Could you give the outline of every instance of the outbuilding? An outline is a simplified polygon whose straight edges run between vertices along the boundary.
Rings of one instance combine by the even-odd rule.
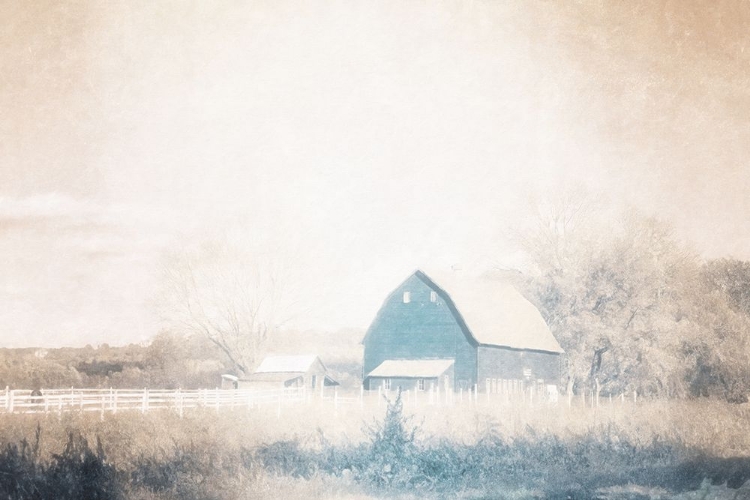
[[[336,381],[328,375],[327,369],[317,355],[273,355],[266,357],[252,374],[244,378],[239,378],[236,383],[237,388],[265,388],[269,389],[289,387],[306,387],[310,389],[319,388],[321,384],[328,386],[339,385]]]

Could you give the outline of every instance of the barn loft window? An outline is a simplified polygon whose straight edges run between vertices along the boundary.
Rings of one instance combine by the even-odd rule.
[[[385,390],[390,390],[391,388],[391,379],[387,378],[385,380],[384,378],[383,385]]]
[[[431,291],[430,294],[430,300],[432,303],[436,303],[437,301],[437,292],[435,291]]]
[[[403,291],[403,303],[410,303],[411,297],[410,293],[409,291],[405,291],[404,293]]]
[[[532,372],[530,368],[525,368],[524,367],[523,372],[524,379],[529,380],[530,380]]]
[[[417,388],[420,391],[424,391],[425,389],[425,380],[423,379],[418,379]]]

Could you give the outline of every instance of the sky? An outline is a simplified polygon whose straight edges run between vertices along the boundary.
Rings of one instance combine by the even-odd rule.
[[[532,216],[534,202],[561,191],[581,188],[616,208],[634,208],[673,224],[676,235],[705,258],[750,258],[750,4],[742,1],[554,2],[412,1],[352,2],[307,0],[300,2],[113,1],[109,2],[0,2],[0,347],[117,344],[146,341],[164,325],[157,306],[165,258],[228,233],[239,246],[274,253],[290,270],[290,287],[305,305],[289,325],[301,329],[366,328],[388,292],[415,269],[460,266],[469,269],[522,266],[523,257],[508,235]]]

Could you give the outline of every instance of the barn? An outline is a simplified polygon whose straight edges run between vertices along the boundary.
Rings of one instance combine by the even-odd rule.
[[[472,388],[475,384],[483,391],[503,387],[522,387],[531,384],[558,384],[560,380],[562,349],[539,312],[508,280],[497,276],[487,275],[477,278],[464,277],[461,272],[430,276],[418,269],[402,283],[387,297],[365,335],[363,376],[365,389],[370,390],[380,387],[422,390],[434,384],[455,390]]]
[[[233,377],[234,387],[242,389],[248,388],[267,389],[290,387],[306,387],[310,389],[319,388],[321,384],[328,386],[338,385],[337,381],[330,377],[325,366],[317,355],[311,354],[309,355],[274,355],[265,357],[254,373],[244,378]]]

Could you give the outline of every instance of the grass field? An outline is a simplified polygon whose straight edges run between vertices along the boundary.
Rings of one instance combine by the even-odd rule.
[[[57,498],[227,499],[242,498],[594,498],[685,498],[705,494],[705,498],[743,498],[750,490],[738,489],[750,475],[750,407],[708,400],[605,403],[597,409],[561,402],[557,406],[491,405],[417,406],[391,407],[387,417],[385,401],[341,402],[336,409],[331,401],[313,400],[304,405],[253,409],[187,411],[182,419],[170,412],[120,413],[101,418],[96,414],[3,415],[0,437],[4,447],[0,460],[0,496],[7,498],[48,498],[33,494],[53,490]]]

